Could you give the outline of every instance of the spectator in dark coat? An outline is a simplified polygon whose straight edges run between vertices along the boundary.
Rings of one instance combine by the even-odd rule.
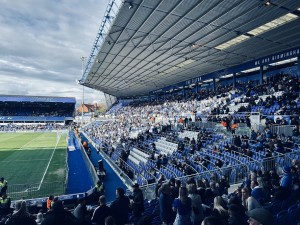
[[[159,191],[160,193],[159,199],[160,217],[162,221],[165,225],[172,225],[175,219],[175,215],[176,215],[172,209],[173,200],[171,197],[171,189],[168,183],[164,183],[166,184],[163,184]]]
[[[13,213],[8,219],[5,223],[7,225],[36,225],[35,217],[28,213],[27,211],[26,202],[24,201],[20,201],[16,203],[15,209]]]
[[[229,216],[228,221],[228,225],[247,225],[247,219],[246,219],[244,210],[240,210],[242,209],[242,207],[241,205],[231,204],[228,207],[228,212]]]
[[[138,221],[140,218],[144,210],[144,198],[142,190],[140,189],[138,184],[136,182],[133,186],[132,184],[133,191],[133,195],[131,197],[130,195],[131,201],[130,206],[132,211],[133,217],[133,221]]]
[[[77,218],[70,212],[66,210],[64,210],[62,202],[58,200],[59,201],[54,202],[52,208],[46,213],[45,218],[42,223],[41,225],[78,225],[80,224]]]
[[[79,203],[74,210],[73,214],[78,220],[82,225],[89,224],[87,217],[88,216],[88,212],[86,206],[86,199],[84,198],[80,199],[79,198],[78,203]]]
[[[111,216],[111,209],[107,206],[106,205],[106,199],[104,195],[101,195],[99,199],[99,205],[94,211],[91,221],[95,223],[97,224],[95,225],[105,225],[105,219],[109,216]]]
[[[128,221],[128,215],[130,211],[130,201],[128,197],[123,194],[125,194],[124,189],[119,187],[119,188],[116,189],[116,198],[112,203],[110,207],[112,211],[112,214],[114,218],[116,221],[116,225],[123,225],[127,223]]]

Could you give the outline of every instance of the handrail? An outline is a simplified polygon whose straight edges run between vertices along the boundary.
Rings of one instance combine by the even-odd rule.
[[[202,168],[206,169],[205,172],[208,172],[211,176],[212,174],[211,170],[210,170],[206,167],[200,163],[196,161],[193,159],[192,161],[196,164],[201,166]],[[204,159],[203,157],[203,159],[207,161],[207,159]],[[193,156],[197,156],[196,154]],[[201,155],[197,155],[199,156]]]
[[[99,153],[103,159],[107,160],[106,161],[109,165],[116,173],[119,177],[124,183],[128,188],[132,186],[133,183],[131,179],[125,174],[125,180],[123,176],[119,176],[122,174],[123,175],[124,173],[111,159],[104,151],[100,150],[99,151]],[[98,150],[100,146],[96,144],[93,140],[89,139],[91,138],[83,132],[82,132],[88,140],[90,144],[91,142]],[[130,180],[131,182],[128,181]]]
[[[94,166],[87,155],[86,151],[85,151],[83,146],[77,134],[74,133],[74,137],[75,135],[76,140],[79,144],[82,155],[84,159],[84,161],[87,167],[88,167],[92,177],[93,181],[94,185],[95,184],[97,183],[99,179],[96,171]]]

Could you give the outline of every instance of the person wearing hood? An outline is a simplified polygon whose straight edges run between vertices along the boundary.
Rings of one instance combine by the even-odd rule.
[[[289,166],[285,166],[284,168],[283,166],[283,170],[282,168],[284,174],[283,175],[283,176],[280,181],[280,186],[284,188],[289,191],[290,190],[292,190],[293,184],[292,179],[291,168]]]

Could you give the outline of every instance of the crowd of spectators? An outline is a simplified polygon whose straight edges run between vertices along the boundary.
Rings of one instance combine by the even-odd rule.
[[[285,124],[289,123],[295,127],[293,130],[293,136],[299,136],[299,117],[291,116],[289,122],[282,118],[273,119],[266,117],[266,125],[263,131],[255,131],[253,128],[250,135],[235,135],[235,130],[238,129],[238,123],[244,123],[250,130],[251,124],[249,116],[240,117],[235,114],[231,115],[223,114],[229,112],[228,105],[232,103],[236,104],[241,103],[249,103],[246,109],[242,104],[236,113],[243,112],[251,112],[251,107],[255,105],[271,105],[276,102],[280,106],[277,113],[279,113],[286,108],[291,109],[294,114],[299,110],[298,103],[299,82],[297,77],[290,75],[284,75],[280,74],[269,78],[267,81],[260,84],[250,81],[246,83],[239,82],[234,89],[232,86],[226,87],[219,86],[215,91],[201,90],[197,93],[188,92],[184,95],[179,96],[173,95],[163,97],[154,101],[133,102],[115,112],[115,120],[98,123],[85,127],[84,132],[96,143],[104,147],[100,149],[112,157],[116,150],[116,146],[121,142],[126,149],[120,152],[120,161],[115,161],[125,172],[130,178],[134,178],[133,171],[124,166],[124,162],[126,162],[131,149],[135,147],[144,151],[150,154],[149,160],[155,161],[156,169],[160,169],[160,165],[165,165],[170,163],[185,175],[190,175],[196,172],[190,165],[187,156],[194,155],[193,160],[207,168],[210,161],[210,156],[200,157],[196,153],[201,151],[208,141],[212,139],[212,134],[210,131],[197,128],[194,125],[196,121],[202,121],[202,117],[196,116],[198,111],[207,115],[207,120],[220,123],[229,131],[233,134],[230,141],[224,141],[224,146],[219,146],[219,143],[214,146],[211,151],[216,154],[222,156],[224,152],[240,154],[252,158],[258,154],[262,158],[266,158],[291,152],[293,148],[297,148],[291,136],[287,136],[282,134],[273,133],[270,128],[273,124]],[[166,140],[178,144],[177,152],[183,157],[183,160],[169,156],[156,150],[154,141],[157,134],[166,138]],[[198,135],[197,139],[187,139],[181,140],[178,136],[178,132],[171,129],[179,126],[184,129],[192,129],[197,131]],[[217,159],[214,165],[220,168],[229,166],[229,162],[225,160]],[[272,94],[280,92],[277,97],[269,96],[262,98],[259,96]],[[156,170],[150,170],[156,176]],[[276,88],[270,89],[270,85]],[[131,135],[135,132],[135,136]]]
[[[263,224],[271,225],[274,216],[281,210],[287,209],[292,205],[298,203],[300,199],[299,178],[300,178],[299,161],[293,160],[291,166],[287,166],[283,168],[284,174],[281,178],[274,169],[262,173],[262,171],[254,171],[246,177],[244,182],[231,193],[226,193],[229,186],[222,184],[222,180],[217,180],[217,176],[212,177],[209,183],[202,182],[202,180],[189,179],[186,184],[176,185],[177,181],[173,178],[166,183],[158,182],[157,193],[159,200],[161,220],[167,224],[182,224],[200,224],[199,220],[202,221],[205,216],[211,216],[218,220],[220,224],[242,225],[247,223],[253,212],[261,211],[262,217],[252,218]],[[177,215],[170,209],[179,207],[177,206],[183,203],[183,209],[177,211]],[[278,203],[282,206],[275,212],[273,206]],[[189,193],[190,200],[187,200],[187,190]],[[188,214],[188,217],[183,216]],[[194,223],[196,218],[197,223]],[[264,218],[268,218],[266,221]]]
[[[3,211],[3,207],[0,208],[1,216],[1,220],[0,224],[24,224],[61,225],[59,224],[82,225],[90,225],[93,223],[99,225],[122,225],[126,224],[141,225],[155,224],[196,225],[202,224],[223,225],[245,225],[254,221],[263,225],[273,225],[273,220],[277,219],[276,215],[281,211],[285,210],[298,203],[300,199],[300,164],[297,160],[293,160],[290,165],[283,168],[284,175],[280,177],[275,170],[265,171],[253,171],[245,178],[244,182],[228,193],[229,186],[228,181],[220,179],[216,176],[212,176],[209,181],[199,179],[191,178],[184,182],[173,178],[166,180],[162,176],[156,185],[156,199],[149,201],[146,200],[138,184],[132,185],[132,195],[125,195],[124,189],[120,188],[116,188],[116,199],[108,205],[105,200],[105,195],[100,195],[98,205],[94,207],[87,206],[87,198],[80,199],[75,208],[71,210],[65,206],[63,202],[56,197],[52,200],[47,209],[43,209],[34,215],[29,213],[25,200],[17,201],[13,211]],[[274,206],[280,204],[280,208]]]
[[[94,140],[107,146],[104,150],[111,156],[115,151],[114,144],[121,143],[125,146],[137,147],[151,154],[149,160],[156,161],[156,167],[170,163],[187,175],[192,174],[187,169],[188,161],[177,160],[163,154],[152,154],[156,151],[155,143],[149,144],[155,134],[166,137],[169,141],[178,143],[177,152],[182,155],[191,154],[201,150],[207,139],[212,138],[210,133],[205,130],[195,130],[199,133],[197,139],[189,139],[179,140],[176,132],[171,131],[171,125],[182,124],[183,129],[191,129],[193,124],[198,121],[202,122],[205,117],[210,121],[227,124],[226,128],[233,134],[232,142],[226,142],[223,149],[216,145],[211,149],[214,153],[219,154],[223,152],[240,153],[251,158],[256,152],[260,153],[266,158],[291,152],[292,149],[297,147],[292,138],[283,134],[272,133],[270,126],[275,124],[282,125],[289,124],[295,126],[293,136],[299,136],[299,82],[297,77],[286,75],[276,75],[259,85],[253,82],[243,83],[237,83],[236,87],[218,87],[215,91],[201,90],[197,93],[187,92],[183,95],[167,95],[155,100],[142,102],[137,101],[118,109],[115,113],[115,122],[106,122],[85,128],[85,132]],[[279,187],[281,191],[284,184],[274,180],[268,180],[268,173],[271,177],[277,171],[274,169],[258,176],[258,181],[252,178],[249,185],[238,189],[234,194],[228,196],[228,202],[232,196],[239,199],[244,211],[239,206],[231,205],[224,206],[224,201],[216,197],[213,212],[222,216],[226,214],[228,219],[236,216],[238,220],[245,217],[245,210],[250,212],[254,208],[270,204],[277,199],[278,193],[274,194]],[[251,129],[251,123],[248,116],[236,116],[240,113],[249,113],[253,111],[253,107],[257,106],[272,107],[275,103],[279,105],[278,109],[271,113],[281,115],[289,115],[288,119],[281,117],[276,118],[265,115],[261,118],[266,120],[266,125],[263,132],[252,130],[250,135],[236,135],[232,129],[232,124],[239,123],[245,123],[247,127]],[[285,168],[283,178],[288,177],[292,172],[297,177],[289,187],[298,192],[298,177],[297,166]],[[216,191],[220,184],[216,181],[210,182],[204,179],[204,189],[210,188],[217,192],[226,194],[226,191]],[[258,186],[267,192],[264,200],[254,198]],[[197,156],[193,159],[204,165],[209,163],[210,159]],[[237,105],[242,104],[231,116],[232,111],[228,108],[230,104]],[[202,196],[202,203],[212,204],[212,198],[206,199],[208,195]],[[129,152],[123,150],[120,158],[126,162]],[[216,165],[221,168],[227,165],[226,161],[217,160]],[[133,131],[141,131],[134,139],[130,136]],[[162,193],[169,192],[168,187],[162,185]],[[224,177],[221,187],[227,187],[226,177]],[[176,218],[176,224],[181,224],[177,221],[186,220],[183,218]],[[196,116],[199,111],[206,117]],[[264,188],[260,181],[264,178]],[[175,208],[180,205],[177,201]],[[242,198],[242,191],[246,197]],[[172,224],[168,220],[165,224]],[[196,187],[200,188],[197,181]],[[272,190],[272,193],[265,190]],[[280,201],[287,200],[281,198]]]
[[[0,102],[0,116],[28,116],[33,117],[37,116],[42,117],[73,117],[74,113],[74,104],[70,103],[47,102],[11,102],[7,101],[9,102]]]
[[[69,126],[60,124],[58,123],[48,123],[42,124],[38,123],[34,124],[15,124],[7,123],[9,124],[1,125],[0,126],[0,131],[7,132],[26,131],[46,131],[59,130],[63,130],[68,129]]]
[[[30,212],[30,208],[26,203],[26,201],[22,200],[16,201],[14,209],[10,209],[10,205],[5,209],[2,200],[3,196],[1,197],[0,206],[0,224],[3,225],[93,225],[91,224],[100,225],[114,225],[135,224],[145,225],[148,223],[144,223],[145,218],[143,217],[144,207],[144,195],[138,184],[134,184],[132,187],[132,195],[126,196],[123,188],[116,188],[116,199],[108,205],[106,203],[106,198],[104,194],[99,197],[98,205],[94,206],[87,206],[88,198],[84,198],[78,199],[78,203],[72,208],[68,207],[59,197],[50,196],[47,200],[47,207],[40,209],[38,213]]]
[[[180,139],[178,133],[172,130],[172,126],[189,130],[196,121],[201,121],[204,117],[215,122],[222,122],[233,135],[229,135],[233,142],[226,142],[223,149],[216,145],[212,147],[212,154],[221,155],[225,152],[240,153],[251,158],[256,152],[264,152],[265,158],[290,152],[292,148],[297,147],[291,137],[272,133],[269,126],[273,124],[290,124],[298,128],[298,132],[293,133],[296,137],[299,133],[299,85],[298,78],[286,75],[277,75],[260,85],[256,85],[252,82],[244,83],[238,83],[235,88],[218,86],[214,92],[202,88],[198,93],[187,92],[183,95],[174,96],[168,95],[154,101],[133,102],[115,112],[115,120],[98,123],[85,127],[84,131],[95,143],[99,143],[107,155],[112,156],[116,149],[116,144],[122,144],[119,166],[124,166],[123,162],[127,161],[130,149],[134,147],[148,151],[151,160],[155,161],[157,169],[162,165],[172,164],[185,175],[190,175],[194,173],[187,156],[197,156],[192,159],[207,168],[211,159],[196,155],[213,137],[213,131],[206,129],[197,129],[197,138],[188,138]],[[273,212],[272,206],[279,201],[282,205],[281,209],[286,209],[300,200],[300,165],[297,160],[293,160],[291,165],[283,167],[283,177],[278,174],[276,169],[261,171],[253,171],[234,192],[228,193],[229,184],[228,177],[215,175],[208,179],[190,179],[185,182],[174,179],[166,180],[163,175],[157,181],[156,194],[157,204],[155,210],[146,213],[144,197],[137,183],[133,187],[133,196],[126,196],[123,188],[116,188],[116,200],[108,207],[102,194],[99,199],[99,206],[92,213],[87,210],[85,199],[81,199],[73,213],[64,209],[63,202],[58,200],[54,202],[47,212],[42,212],[34,217],[27,212],[25,201],[17,202],[14,212],[2,214],[3,218],[0,224],[17,224],[21,220],[25,224],[37,224],[37,220],[43,220],[42,225],[55,224],[89,224],[93,221],[97,224],[111,224],[122,225],[127,223],[140,224],[147,224],[157,216],[165,224],[187,225],[192,224],[209,224],[240,225],[247,224],[247,220],[254,221],[263,225],[272,225],[273,215],[279,212]],[[232,101],[236,105],[242,103],[248,103],[247,107],[243,105],[234,113],[250,113],[255,105],[269,107],[277,103],[279,108],[275,113],[291,116],[289,122],[282,118],[278,121],[267,117],[266,126],[263,132],[252,131],[250,135],[236,135],[232,130],[232,124],[244,122],[251,129],[249,117],[237,117],[233,115],[227,115],[230,111],[228,106]],[[167,140],[179,144],[176,152],[183,156],[183,161],[165,154],[156,154],[156,147],[153,141],[156,135],[163,137]],[[227,166],[228,162],[220,160],[214,164],[220,168]],[[17,127],[21,129],[41,129],[38,127],[29,125]],[[1,125],[0,129],[16,129],[13,124],[6,127]],[[261,98],[260,95],[271,95],[280,92],[278,95]]]

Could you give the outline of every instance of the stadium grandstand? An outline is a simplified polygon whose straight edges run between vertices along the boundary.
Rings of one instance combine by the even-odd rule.
[[[65,186],[38,198],[25,197],[28,209],[35,215],[40,209],[45,218],[41,224],[56,224],[50,221],[69,220],[68,224],[108,224],[109,219],[116,225],[133,224],[169,224],[184,225],[193,224],[238,225],[249,224],[276,225],[300,225],[300,133],[299,129],[300,95],[300,1],[288,0],[235,0],[231,1],[165,0],[144,1],[140,0],[111,0],[102,21],[79,84],[104,92],[108,108],[106,114],[78,127],[71,125],[67,133],[67,151],[56,156],[62,133],[58,132],[47,161],[58,160],[66,159]],[[8,109],[5,104],[9,100],[1,101],[2,124],[13,111],[15,121],[18,117],[35,116],[72,117],[68,109],[72,102],[59,100],[58,107],[48,99],[31,101],[25,111],[18,108],[20,97],[16,98]],[[39,192],[49,171],[47,165],[36,185],[12,192],[10,185],[5,182],[6,176],[0,181],[3,188],[1,202],[5,201],[6,194],[22,193],[12,200],[17,200],[29,192]],[[3,220],[8,221],[6,215],[10,210],[1,203]],[[15,147],[16,151],[35,147],[25,142],[22,147]],[[70,210],[62,211],[62,202]],[[13,201],[17,211],[19,201]],[[69,103],[67,108],[62,107],[63,103]],[[55,169],[49,175],[58,174]]]
[[[74,109],[76,102],[75,98],[59,97],[53,97],[31,96],[7,96],[3,95],[5,96],[0,96],[0,109],[1,107],[0,116],[1,114],[0,121],[3,125],[12,124],[18,124],[51,123],[69,124],[73,122],[74,118]]]

